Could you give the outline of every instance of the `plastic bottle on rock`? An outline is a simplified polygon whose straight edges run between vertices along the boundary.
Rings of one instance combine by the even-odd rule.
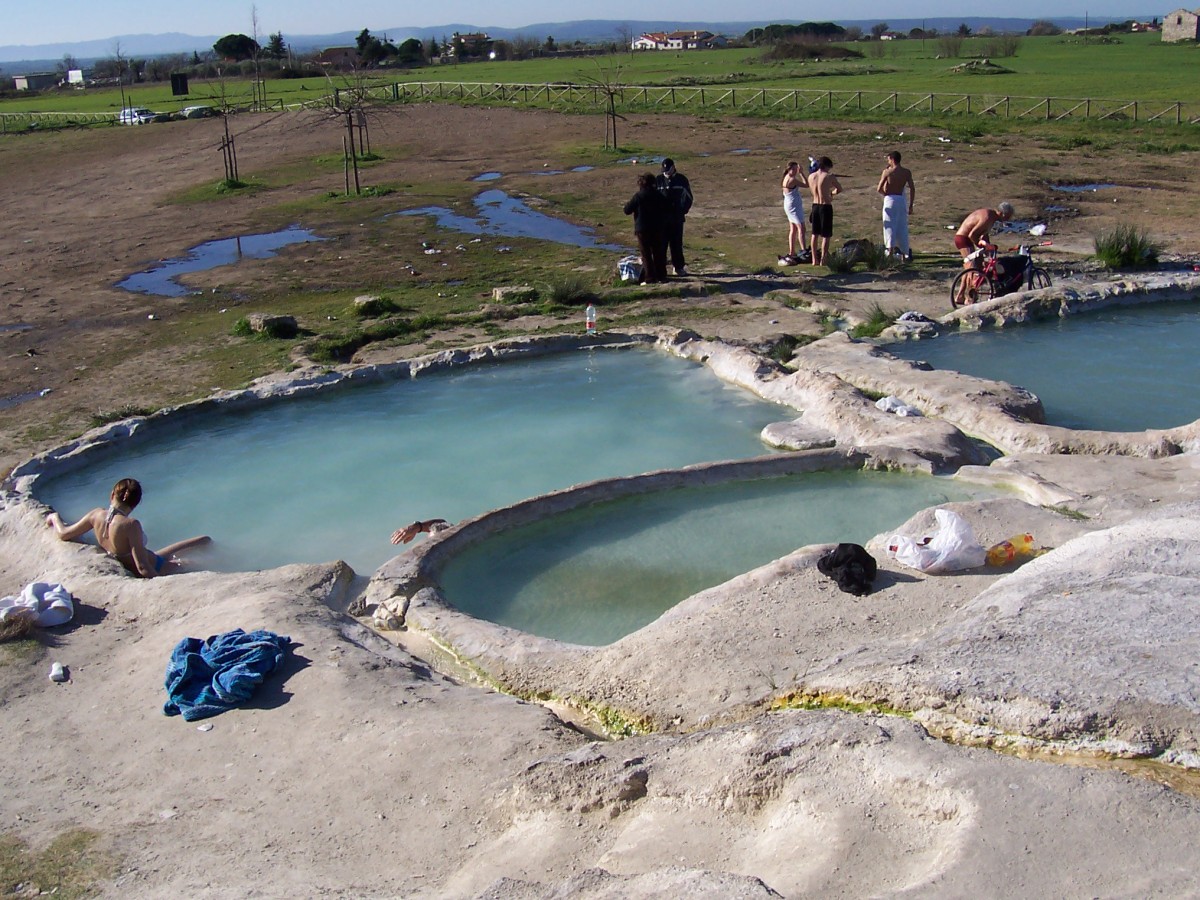
[[[585,313],[585,324],[586,334],[593,337],[596,333],[597,322],[596,309],[593,304],[589,304],[586,308]]]
[[[1003,566],[1020,557],[1031,555],[1034,545],[1034,539],[1032,534],[1022,533],[993,545],[987,552],[987,565],[995,567]]]

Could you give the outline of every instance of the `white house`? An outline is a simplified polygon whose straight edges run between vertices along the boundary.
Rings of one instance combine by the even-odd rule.
[[[708,31],[689,30],[666,33],[660,32],[644,33],[631,44],[633,50],[677,50],[710,49],[725,45],[725,39]]]
[[[631,48],[635,50],[650,50],[667,49],[667,38],[665,33],[661,32],[656,32],[652,33],[644,33],[631,43]]]

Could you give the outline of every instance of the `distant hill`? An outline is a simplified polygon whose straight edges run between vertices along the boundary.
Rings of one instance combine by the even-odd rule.
[[[589,20],[532,24],[518,28],[504,28],[455,23],[423,28],[369,28],[373,34],[399,43],[410,38],[440,40],[453,34],[483,32],[499,40],[523,35],[542,39],[552,35],[558,43],[616,41],[626,27],[636,36],[644,32],[695,29],[739,37],[751,29],[771,24],[798,24],[809,19],[766,19],[729,22],[703,22],[672,20]],[[114,56],[118,45],[124,57],[150,57],[174,53],[208,52],[221,35],[196,36],[177,33],[123,35],[89,41],[34,45],[0,45],[0,66],[7,75],[53,70],[68,53],[82,63]],[[837,21],[845,27],[857,26],[867,31],[877,22],[886,21],[893,31],[907,32],[916,27],[952,31],[965,22],[974,32],[986,27],[997,32],[1025,32],[1035,19],[979,16],[973,17],[901,18],[882,17],[878,19]],[[319,35],[283,35],[285,42],[297,52],[354,44],[361,27],[351,31]],[[1085,27],[1083,17],[1045,16],[1065,30]],[[1118,18],[1089,17],[1087,23],[1093,27],[1130,18],[1149,21],[1160,13]]]

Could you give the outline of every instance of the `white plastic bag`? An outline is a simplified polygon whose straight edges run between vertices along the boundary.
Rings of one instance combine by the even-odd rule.
[[[643,273],[643,268],[641,259],[637,256],[627,256],[618,261],[618,270],[622,281],[640,281]]]
[[[958,514],[946,509],[935,509],[937,529],[933,535],[918,539],[902,535],[894,535],[888,540],[887,555],[905,566],[930,574],[936,574],[980,567],[986,561],[986,551],[976,539],[970,524]]]

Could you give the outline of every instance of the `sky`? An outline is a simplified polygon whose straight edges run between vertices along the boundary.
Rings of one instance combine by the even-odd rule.
[[[552,5],[540,0],[441,0],[435,3],[396,2],[392,0],[352,0],[348,3],[308,0],[207,0],[195,3],[151,3],[135,0],[8,0],[0,17],[0,45],[33,45],[106,39],[117,35],[177,33],[201,36],[253,32],[253,15],[257,13],[258,33],[264,36],[279,31],[287,35],[327,34],[368,29],[377,32],[392,28],[436,26],[451,23],[514,28],[537,23],[592,19],[641,21],[663,19],[681,23],[771,20],[878,20],[949,16],[962,18],[971,7],[960,0],[919,0],[899,6],[885,0],[843,0],[836,4],[782,0],[753,0],[736,6],[725,0],[679,0],[668,6],[656,6],[641,0],[560,0]],[[1010,0],[1002,6],[979,7],[978,15],[1036,18],[1099,16],[1121,18],[1144,15],[1158,6],[1146,0]],[[1182,4],[1176,2],[1157,11],[1160,16]]]

